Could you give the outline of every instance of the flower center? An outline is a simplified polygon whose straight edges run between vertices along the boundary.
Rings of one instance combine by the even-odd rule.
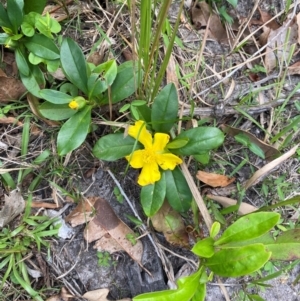
[[[155,152],[151,149],[146,149],[144,150],[143,159],[144,163],[148,163],[155,162]]]

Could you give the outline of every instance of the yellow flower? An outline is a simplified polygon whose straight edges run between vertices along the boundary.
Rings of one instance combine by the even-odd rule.
[[[77,110],[79,106],[79,104],[74,100],[73,100],[69,103],[69,107],[74,110]]]
[[[79,96],[78,96],[74,98],[68,105],[71,109],[76,110],[81,109],[86,105],[86,101],[83,97]]]
[[[162,133],[156,133],[153,138],[151,134],[146,130],[146,126],[145,122],[141,121],[136,121],[134,126],[129,126],[128,134],[137,140],[144,145],[144,149],[135,151],[130,155],[125,157],[133,168],[142,168],[141,172],[139,176],[138,181],[139,185],[144,186],[148,185],[160,180],[161,176],[159,169],[159,167],[165,170],[169,169],[172,170],[176,167],[177,164],[181,164],[182,160],[177,156],[165,150],[166,145],[169,141],[170,137],[168,134]]]

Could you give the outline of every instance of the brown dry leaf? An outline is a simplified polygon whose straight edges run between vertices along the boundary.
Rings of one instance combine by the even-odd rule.
[[[167,83],[174,83],[175,86],[178,91],[179,85],[179,83],[178,78],[176,72],[176,65],[175,60],[173,55],[171,53],[170,59],[169,59],[166,71]]]
[[[272,170],[273,169],[289,158],[293,155],[294,155],[298,147],[298,145],[297,145],[291,149],[283,155],[267,164],[263,167],[255,172],[251,178],[244,184],[244,188],[247,189],[252,186],[258,183],[262,179],[269,174]]]
[[[0,77],[0,102],[8,102],[12,100],[17,100],[26,92],[26,88],[25,88],[20,80],[14,78],[4,77]]]
[[[221,196],[211,195],[213,194],[207,194],[206,196],[211,199],[217,202],[226,208],[227,207],[232,206],[237,204],[237,201],[233,199]],[[249,204],[242,202],[237,212],[240,215],[244,215],[255,211],[259,209],[258,208]]]
[[[235,181],[235,178],[229,178],[228,176],[224,175],[217,174],[213,173],[209,173],[202,171],[198,171],[196,175],[197,178],[201,181],[210,186],[215,187],[225,187],[229,185]]]
[[[1,211],[0,212],[0,228],[4,227],[7,224],[11,221],[18,215],[23,212],[23,211],[25,207],[25,202],[21,194],[18,190],[14,190],[12,191],[11,191],[9,196],[5,195],[4,198],[5,203]]]
[[[1,117],[0,119],[0,123],[3,124],[18,124],[16,125],[21,126],[24,124],[16,119],[17,118],[11,117]]]
[[[260,19],[258,20],[252,20],[251,19],[250,24],[257,25],[264,25],[269,28],[273,30],[275,30],[279,28],[280,26],[276,21],[275,19],[269,22],[267,22],[273,18],[268,12],[264,11],[259,8],[258,8],[260,15]]]
[[[109,292],[109,290],[105,288],[101,289],[100,289],[92,291],[86,292],[82,297],[88,300],[89,301],[109,301],[107,298],[107,296]],[[126,299],[116,300],[119,301],[130,301],[132,300],[128,298],[124,298]]]
[[[299,76],[300,72],[300,61],[297,62],[288,67],[288,74],[291,75],[298,74]]]
[[[143,246],[141,241],[137,240],[135,245],[133,246],[126,236],[131,235],[135,235],[135,233],[123,222],[119,219],[107,201],[97,196],[97,199],[94,205],[95,209],[95,216],[91,222],[105,230],[116,242],[122,249],[126,251],[131,258],[136,261],[141,265],[141,260],[143,252]]]
[[[172,244],[185,247],[189,247],[189,241],[185,226],[183,221],[181,215],[172,208],[171,207],[168,202],[165,201],[163,205],[160,209],[151,219],[154,229],[159,232],[163,232],[164,235],[167,241]]]
[[[272,71],[278,64],[278,62],[285,61],[289,58],[291,46],[298,43],[298,26],[296,17],[295,17],[289,24],[289,26],[286,26],[287,22],[289,22],[289,17],[287,20],[283,25],[283,26],[275,30],[270,29],[270,33],[268,36],[268,41],[267,39],[268,46],[266,50],[265,61],[266,68],[268,72]],[[289,32],[289,38],[287,41],[287,35]]]
[[[201,29],[206,27],[208,22],[208,19],[211,18],[210,22],[209,29],[208,37],[217,41],[221,43],[226,43],[228,45],[229,41],[226,30],[220,20],[219,16],[214,13],[212,13],[210,7],[207,3],[203,1],[198,3],[191,8],[191,19],[193,24],[195,25],[196,29]]]
[[[85,223],[93,219],[94,215],[94,205],[97,200],[97,197],[89,197],[79,203],[75,209],[65,218],[65,221],[70,223],[72,227],[76,227],[77,226]]]
[[[241,133],[249,138],[250,141],[255,144],[262,149],[265,155],[265,160],[270,161],[277,157],[281,155],[281,153],[275,148],[269,145],[257,138],[249,132],[239,129],[223,124],[222,126],[221,124],[221,129],[226,133],[233,137]]]

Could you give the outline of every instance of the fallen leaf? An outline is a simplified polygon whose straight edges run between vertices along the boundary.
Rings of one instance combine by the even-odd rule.
[[[27,91],[26,89],[20,80],[14,78],[6,77],[0,77],[0,102],[8,102],[13,100],[17,100]]]
[[[88,300],[89,301],[109,301],[107,298],[107,296],[109,292],[109,290],[105,288],[100,289],[91,291],[85,293],[82,297]],[[124,298],[126,299],[116,300],[119,301],[130,301],[132,300],[128,298]]]
[[[274,18],[271,22],[270,20],[274,17],[267,12],[263,10],[261,10],[258,6],[258,8],[260,15],[260,19],[258,20],[254,20],[254,19],[250,21],[250,24],[255,25],[264,25],[269,28],[273,30],[275,30],[279,28],[280,26],[276,21]]]
[[[278,158],[265,165],[265,166],[255,172],[251,178],[244,184],[244,188],[247,189],[252,186],[256,184],[263,178],[270,173],[272,169],[273,169],[289,158],[293,155],[294,155],[298,147],[298,145],[297,145],[291,149],[287,152]]]
[[[21,213],[22,213],[25,207],[25,202],[20,192],[21,191],[15,190],[11,191],[9,196],[5,195],[4,198],[5,203],[1,211],[0,212],[0,228],[4,227],[6,225]]]
[[[220,43],[224,43],[229,44],[229,39],[226,31],[218,15],[212,12],[209,5],[206,2],[202,1],[203,2],[199,2],[191,8],[191,19],[196,29],[205,29],[207,25],[209,18],[211,18],[208,30],[209,30],[208,37],[217,41]]]
[[[170,58],[169,59],[166,71],[166,77],[167,83],[173,83],[175,86],[178,91],[179,85],[179,83],[178,78],[176,74],[176,65],[175,60],[173,55],[171,54]],[[166,49],[165,50],[166,52]]]
[[[211,199],[217,202],[226,208],[227,207],[232,206],[237,204],[237,201],[233,199],[226,197],[213,195],[211,194],[207,194],[206,196]],[[258,208],[247,203],[242,202],[237,212],[240,215],[244,215],[255,211],[259,209]]]
[[[229,178],[228,176],[224,175],[217,174],[213,173],[209,173],[202,171],[198,171],[196,175],[197,178],[201,181],[210,186],[215,187],[225,187],[229,185],[235,181],[235,178]]]
[[[160,209],[153,217],[151,217],[152,224],[155,230],[159,232],[163,232],[164,235],[167,241],[172,244],[184,247],[189,247],[188,233],[186,232],[186,228],[182,219],[181,215],[170,206],[168,202],[164,202],[163,206]]]
[[[269,34],[267,42],[268,46],[266,50],[265,59],[265,63],[267,71],[268,72],[272,71],[278,64],[278,62],[287,61],[290,54],[290,50],[293,44],[297,44],[298,40],[298,26],[296,16],[291,21],[287,27],[287,23],[291,20],[288,17],[287,20],[281,27],[275,30],[271,30]],[[288,39],[286,38],[289,34]]]
[[[260,148],[261,148],[264,153],[266,161],[270,161],[274,159],[281,155],[281,154],[277,149],[272,146],[269,145],[257,138],[252,134],[246,131],[236,128],[223,124],[222,126],[221,124],[221,129],[226,133],[233,137],[241,133],[249,138],[250,142],[254,143],[255,144]]]
[[[127,236],[130,235],[136,235],[124,222],[119,219],[107,201],[99,197],[98,197],[94,205],[95,209],[95,216],[90,223],[94,223],[98,226],[107,231],[110,235],[122,249],[126,251],[128,255],[142,266],[141,261],[142,256],[143,252],[143,246],[140,240],[137,240],[135,245],[132,245]]]
[[[288,68],[288,74],[291,75],[300,74],[300,61],[296,62],[290,66]]]
[[[18,124],[16,125],[21,126],[24,124],[16,119],[17,118],[11,117],[1,117],[0,119],[0,123],[3,124]]]
[[[70,212],[68,216],[65,218],[66,222],[69,222],[72,226],[73,227],[83,224],[93,219],[94,215],[94,205],[97,199],[97,197],[89,197],[87,198],[86,198],[78,204],[76,208]]]

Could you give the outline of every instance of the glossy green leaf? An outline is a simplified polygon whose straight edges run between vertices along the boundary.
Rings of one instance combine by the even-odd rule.
[[[276,225],[280,218],[280,214],[273,212],[256,212],[244,216],[240,218],[234,223],[225,230],[220,238],[215,242],[215,246],[222,245],[232,242],[236,242],[255,238],[260,236],[264,234],[270,230]]]
[[[166,198],[173,209],[179,212],[185,212],[190,209],[192,198],[193,198],[189,187],[184,176],[181,171],[177,166],[173,171],[169,170],[164,171],[166,179]]]
[[[156,214],[163,204],[165,199],[166,191],[166,184],[165,173],[161,173],[161,179],[153,184],[147,185],[142,187],[141,191],[141,195],[140,195],[142,207],[144,211],[145,214],[149,217],[154,216],[152,215]]]
[[[17,48],[15,52],[15,57],[19,72],[23,73],[25,76],[29,76],[30,72],[30,69],[26,58],[24,54],[21,50],[20,48]]]
[[[71,151],[79,147],[85,140],[88,133],[91,121],[91,106],[86,106],[83,110],[79,111],[63,124],[58,134],[57,141],[57,149],[59,155],[65,155]]]
[[[133,61],[128,61],[118,66],[118,72],[116,78],[111,86],[110,93],[112,103],[116,103],[128,97],[134,93],[137,89],[139,85],[138,78],[137,62],[134,67]],[[101,99],[100,105],[109,104],[109,96],[107,92],[106,92]]]
[[[2,3],[0,3],[0,27],[12,28],[12,25],[8,17],[8,16],[7,12]]]
[[[93,71],[93,73],[98,73],[105,81],[108,86],[112,85],[117,75],[117,65],[115,60],[111,60],[97,66]]]
[[[24,35],[28,37],[32,37],[34,35],[35,31],[34,25],[31,24],[27,22],[23,22],[21,25],[21,28]]]
[[[39,98],[39,90],[45,86],[45,81],[44,76],[39,67],[34,65],[31,65],[30,67],[31,71],[29,75],[30,76],[27,76],[20,72],[20,75],[22,82],[28,91],[35,96]]]
[[[178,111],[178,98],[176,88],[174,84],[170,83],[163,88],[159,93],[154,100],[152,107],[151,122],[152,120],[152,128],[157,132],[162,132],[167,133],[170,131],[177,119]]]
[[[67,38],[62,41],[60,56],[61,56],[61,64],[64,71],[69,81],[77,87],[87,95],[88,93],[87,83],[88,81],[87,73],[86,64],[85,58],[81,50],[76,42],[69,38]]]
[[[31,52],[30,53],[28,57],[29,62],[34,65],[37,65],[43,62],[44,60],[44,59],[40,57],[35,55]]]
[[[196,155],[193,156],[195,160],[196,160],[202,164],[205,165],[209,163],[210,157],[210,153],[208,152],[205,153]]]
[[[56,60],[46,60],[45,62],[47,66],[47,71],[50,72],[54,72],[59,68],[60,64],[60,60],[58,59]]]
[[[11,24],[13,28],[13,30],[15,34],[18,32],[18,28],[21,24],[23,20],[23,12],[24,4],[23,0],[7,0],[7,14]]]
[[[51,39],[41,34],[36,34],[32,37],[28,37],[26,40],[25,45],[28,50],[37,56],[47,60],[55,60],[60,58],[59,51],[57,47]]]
[[[203,270],[201,269],[195,273],[189,276],[180,278],[177,282],[178,287],[176,290],[156,291],[158,292],[148,293],[142,294],[133,298],[132,301],[189,301],[193,297],[197,290],[199,286],[199,281]]]
[[[210,237],[205,238],[197,242],[194,246],[191,251],[195,254],[200,257],[207,258],[209,258],[213,256],[215,252],[214,249],[214,239]]]
[[[38,16],[36,19],[35,26],[40,33],[51,39],[53,39],[53,37],[52,33],[57,33],[61,31],[61,26],[55,19],[51,18],[48,12],[47,12],[46,16]]]
[[[74,97],[62,92],[50,89],[42,89],[44,90],[40,90],[39,95],[40,93],[40,97],[54,104],[67,104],[72,101]]]
[[[171,141],[171,142],[167,144],[166,148],[169,149],[176,149],[180,148],[184,146],[188,143],[188,139],[177,139],[173,141]]]
[[[78,96],[78,88],[72,84],[70,83],[66,83],[60,86],[60,92],[67,93],[74,97]]]
[[[77,113],[77,111],[72,109],[66,104],[60,105],[51,103],[47,101],[46,101],[39,106],[39,110],[42,115],[43,116],[48,119],[56,121],[64,120],[69,118]]]
[[[205,260],[205,266],[207,267],[216,274],[223,277],[238,277],[253,273],[258,270],[269,260],[271,256],[271,252],[267,252],[263,244],[253,244],[255,245],[250,245],[239,248],[233,248],[223,249],[215,253],[212,257]]]
[[[143,147],[140,143],[136,143],[135,139],[129,136],[125,137],[123,133],[118,133],[116,134],[112,134],[106,135],[98,140],[93,149],[93,154],[99,159],[109,161],[115,161],[124,157],[132,153],[134,149],[140,149]],[[136,144],[136,148],[135,148],[135,144]]]
[[[30,13],[31,12],[36,12],[42,14],[43,11],[46,4],[47,0],[37,0],[39,1],[31,0],[24,0],[24,10],[26,14]]]
[[[185,156],[202,154],[218,147],[223,143],[224,139],[224,135],[218,128],[212,127],[197,127],[199,128],[194,128],[183,132],[176,137],[173,141],[175,141],[178,139],[188,139],[188,143],[180,149],[174,149],[173,152],[179,155]]]

